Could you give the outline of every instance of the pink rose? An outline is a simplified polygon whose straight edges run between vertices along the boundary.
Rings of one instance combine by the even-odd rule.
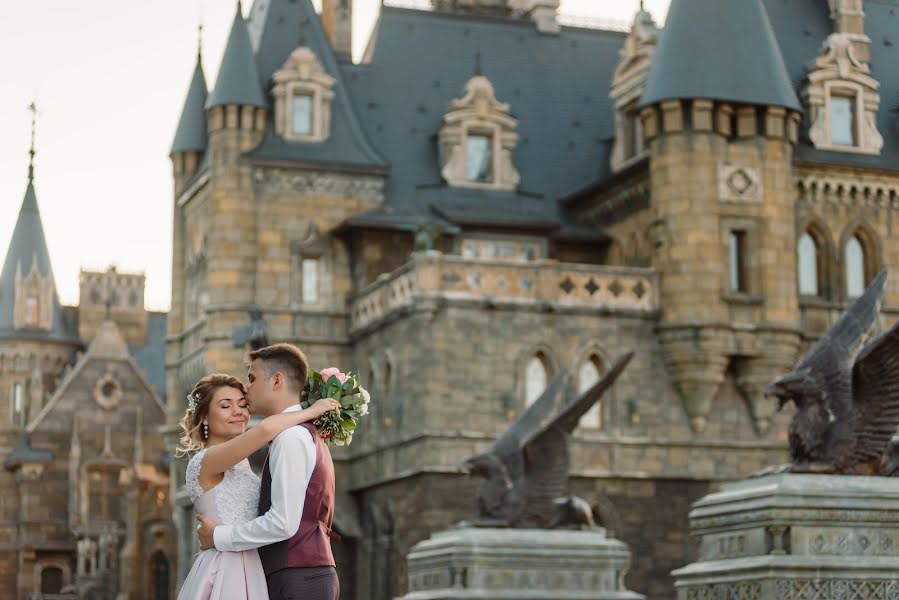
[[[323,381],[327,382],[332,376],[336,376],[339,382],[342,384],[347,380],[347,375],[341,372],[338,368],[334,367],[323,369],[320,371]]]

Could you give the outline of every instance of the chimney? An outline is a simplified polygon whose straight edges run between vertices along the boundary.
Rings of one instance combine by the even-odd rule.
[[[834,23],[834,28],[837,33],[846,34],[852,43],[852,48],[857,59],[865,63],[870,62],[870,40],[864,31],[864,11],[863,0],[828,0],[831,12],[831,17]]]
[[[322,0],[321,17],[324,29],[335,53],[340,58],[352,60],[352,26],[353,0]]]

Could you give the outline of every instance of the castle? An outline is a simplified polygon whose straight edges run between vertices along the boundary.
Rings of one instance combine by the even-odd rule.
[[[627,32],[586,26],[558,15],[558,0],[437,0],[384,5],[361,63],[350,61],[352,1],[323,0],[320,16],[308,0],[256,0],[246,19],[238,6],[217,79],[209,89],[198,59],[172,146],[174,219],[172,301],[169,315],[146,315],[146,325],[166,321],[164,393],[138,387],[141,375],[112,374],[134,401],[109,410],[103,366],[78,370],[76,359],[140,364],[140,314],[98,295],[75,311],[57,306],[46,254],[13,240],[0,280],[0,355],[40,356],[56,401],[31,392],[32,362],[2,359],[0,397],[10,399],[3,440],[6,459],[0,508],[8,534],[0,552],[0,585],[26,599],[46,572],[61,579],[94,566],[87,543],[110,544],[82,508],[30,501],[39,486],[90,490],[88,455],[110,473],[110,454],[122,461],[118,491],[148,500],[119,525],[119,562],[141,555],[129,582],[146,590],[156,576],[183,579],[196,547],[193,512],[183,485],[185,461],[162,459],[160,436],[147,434],[159,400],[167,398],[164,434],[171,451],[187,391],[209,371],[243,375],[248,330],[303,347],[313,367],[335,366],[360,372],[374,399],[352,446],[333,449],[338,473],[335,552],[345,599],[388,600],[406,592],[405,554],[416,541],[475,514],[475,485],[459,471],[458,462],[483,449],[564,369],[570,373],[570,394],[589,387],[619,354],[632,349],[636,356],[614,387],[582,421],[573,441],[571,491],[590,502],[599,522],[634,553],[626,587],[656,599],[673,597],[672,570],[694,560],[686,519],[691,503],[724,482],[785,461],[787,415],[762,393],[835,319],[881,269],[898,262],[892,212],[899,204],[899,75],[899,17],[893,2],[852,0],[673,0],[664,29],[641,9]],[[899,281],[890,279],[882,314],[891,322],[899,310]],[[64,409],[79,397],[98,414],[74,421]],[[85,281],[116,279],[113,274],[85,274]],[[113,415],[124,425],[106,433]]]

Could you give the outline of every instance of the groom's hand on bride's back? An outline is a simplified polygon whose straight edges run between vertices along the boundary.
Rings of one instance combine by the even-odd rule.
[[[214,547],[214,538],[213,536],[216,523],[207,517],[203,515],[198,514],[196,518],[200,523],[197,528],[197,531],[200,543],[200,548],[203,550],[209,549]]]

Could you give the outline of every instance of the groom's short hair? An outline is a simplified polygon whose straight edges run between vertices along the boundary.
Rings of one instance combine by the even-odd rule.
[[[257,359],[261,360],[266,377],[270,377],[277,372],[281,372],[285,378],[290,391],[299,395],[304,388],[308,370],[308,362],[303,352],[293,344],[279,343],[253,351],[248,354],[250,362]]]

